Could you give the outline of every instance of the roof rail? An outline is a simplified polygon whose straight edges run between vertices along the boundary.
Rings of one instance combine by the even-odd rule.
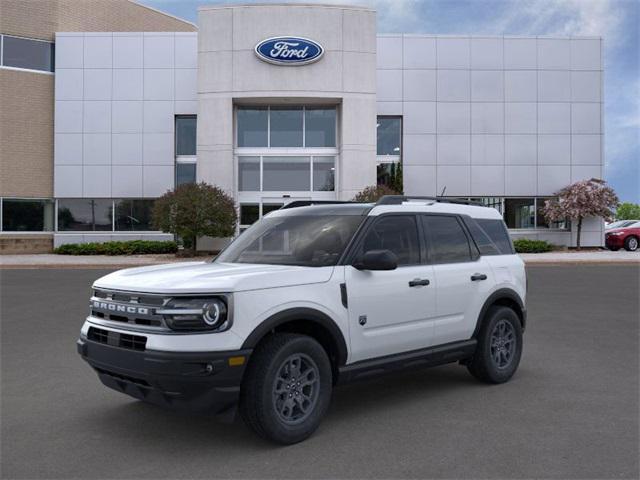
[[[336,204],[347,204],[358,203],[356,202],[347,201],[327,200],[296,200],[282,206],[279,210],[301,207],[317,205]]]
[[[449,198],[425,196],[416,196],[394,195],[385,195],[376,202],[376,205],[398,205],[413,200],[427,200],[440,203],[444,203],[461,204],[479,206],[485,206],[479,202],[457,198]]]

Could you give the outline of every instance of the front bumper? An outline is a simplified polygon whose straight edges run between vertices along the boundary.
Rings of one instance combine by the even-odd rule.
[[[622,235],[605,235],[605,246],[608,248],[622,248],[624,245],[624,236]]]
[[[246,350],[219,352],[164,352],[147,350],[143,351],[131,350],[80,338],[77,342],[77,351],[97,373],[102,383],[106,386],[141,400],[165,407],[223,415],[234,410],[239,397],[242,377],[252,351]]]

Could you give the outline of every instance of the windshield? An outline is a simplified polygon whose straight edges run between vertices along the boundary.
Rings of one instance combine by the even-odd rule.
[[[219,255],[215,262],[290,265],[316,267],[335,265],[358,227],[365,217],[358,215],[289,215],[263,218],[243,233]]]
[[[607,229],[622,228],[630,226],[637,222],[634,220],[623,220],[621,221],[617,221],[610,224],[605,228]]]

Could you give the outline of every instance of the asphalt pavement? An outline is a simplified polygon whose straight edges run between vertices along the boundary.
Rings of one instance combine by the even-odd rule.
[[[0,270],[1,402],[1,478],[512,478],[639,478],[639,266],[591,266],[529,267],[529,319],[521,367],[510,383],[493,387],[477,383],[462,366],[452,365],[388,376],[337,388],[327,417],[312,439],[290,447],[274,446],[255,437],[240,421],[228,426],[206,417],[179,414],[139,402],[102,386],[95,375],[76,353],[75,342],[87,311],[90,283],[108,270]]]

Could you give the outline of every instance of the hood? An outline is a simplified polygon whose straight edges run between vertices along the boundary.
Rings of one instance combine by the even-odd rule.
[[[170,294],[224,292],[232,292],[291,286],[327,282],[330,278],[334,267],[319,267],[315,268],[294,266],[228,263],[190,262],[184,262],[119,270],[95,281],[94,287],[135,292]]]

